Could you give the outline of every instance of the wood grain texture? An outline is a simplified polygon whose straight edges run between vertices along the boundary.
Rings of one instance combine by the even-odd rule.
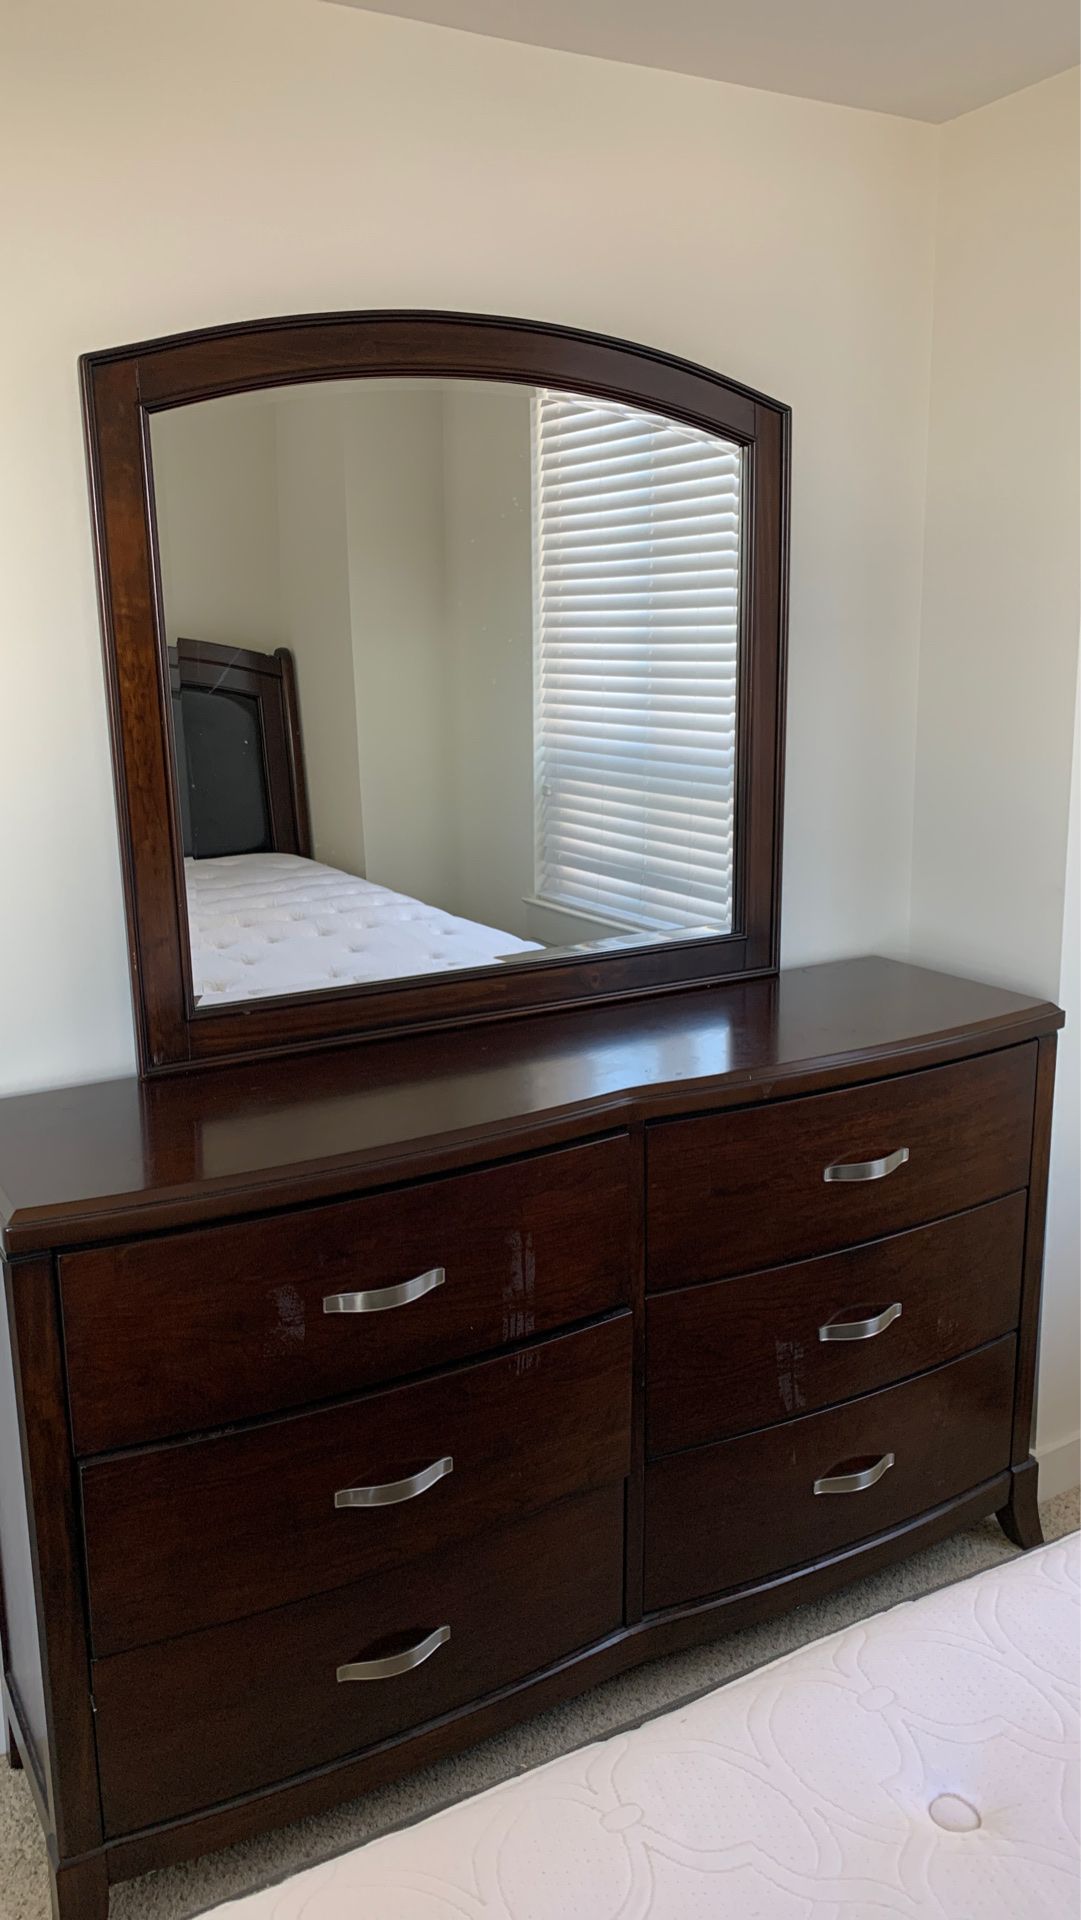
[[[625,1303],[629,1292],[630,1167],[626,1135],[346,1203],[64,1256],[60,1268],[72,1419],[77,1451],[91,1453],[217,1425],[336,1396],[526,1340]],[[445,1268],[445,1283],[401,1308],[357,1315],[325,1314],[322,1300],[336,1292],[390,1287],[436,1267]]]
[[[1006,1470],[1016,1341],[1009,1336],[961,1360],[860,1400],[717,1445],[672,1455],[646,1469],[645,1604],[650,1612],[754,1581],[790,1565],[813,1560],[900,1523]],[[814,1495],[815,1480],[865,1467],[892,1451],[896,1462],[876,1485],[859,1493]]]
[[[1029,1173],[1037,1047],[1029,1045],[881,1085],[711,1118],[692,1119],[654,1128],[648,1141],[649,1288],[668,1288],[763,1267],[867,1240],[980,1204],[1026,1185]],[[885,1178],[853,1183],[827,1183],[823,1170],[837,1163],[872,1161],[906,1147],[910,1158]]]
[[[189,1059],[187,1008],[190,998],[190,972],[179,804],[170,751],[169,674],[158,570],[147,517],[154,512],[148,421],[140,400],[138,367],[131,361],[101,367],[91,381],[86,363],[81,367],[86,441],[101,623],[137,1048],[140,1062]]]
[[[0,1545],[0,1649],[6,1688],[21,1710],[10,1717],[18,1719],[32,1755],[34,1768],[43,1783],[49,1757],[44,1662],[40,1635],[29,1490],[25,1476],[19,1413],[19,1396],[6,1286],[0,1297]]]
[[[633,1130],[630,1139],[634,1177],[634,1199],[629,1247],[631,1279],[631,1305],[633,1325],[632,1354],[631,1443],[631,1470],[626,1487],[625,1621],[631,1625],[642,1615],[642,1563],[644,1520],[644,1483],[646,1400],[645,1257],[646,1225],[643,1201],[645,1174],[645,1128],[639,1124]]]
[[[862,1395],[963,1354],[1017,1327],[1027,1198],[1023,1192],[925,1227],[809,1261],[654,1296],[648,1303],[648,1445],[653,1456],[716,1440]],[[819,1330],[829,1322],[863,1320],[897,1304],[902,1314],[878,1336],[860,1341],[822,1342]]]
[[[752,742],[752,751],[739,754],[737,768],[736,894],[743,902],[740,924],[748,930],[744,969],[778,968],[780,952],[780,881],[784,790],[788,605],[791,413],[768,404],[756,403],[756,441],[750,453],[754,536],[744,560],[750,591],[743,604],[738,685],[739,710],[736,736]]]
[[[296,668],[291,649],[280,647],[274,652],[280,668],[286,735],[286,747],[298,850],[303,857],[312,858],[313,844]]]
[[[306,1818],[491,1736],[531,1714],[542,1712],[648,1659],[679,1651],[760,1622],[802,1602],[814,1602],[847,1582],[879,1570],[994,1512],[1008,1486],[1008,1475],[1001,1475],[936,1508],[855,1546],[825,1556],[804,1568],[787,1570],[734,1594],[693,1604],[611,1636],[537,1675],[495,1692],[464,1710],[332,1768],[319,1769],[177,1823],[162,1824],[107,1846],[109,1880],[116,1882],[260,1833],[289,1821]]]
[[[312,852],[307,795],[294,662],[289,649],[277,648],[273,654],[180,637],[169,652],[172,688],[195,689],[219,697],[244,696],[254,708],[262,752],[263,793],[272,849],[309,858]],[[219,852],[247,851],[234,840],[231,846],[219,847]]]
[[[92,1639],[98,1655],[244,1616],[393,1568],[431,1551],[456,1545],[465,1554],[472,1537],[510,1517],[626,1477],[630,1462],[631,1318],[626,1312],[596,1326],[542,1340],[497,1359],[435,1375],[428,1380],[229,1434],[114,1457],[84,1468],[82,1482]],[[337,1490],[397,1482],[448,1455],[454,1470],[414,1500],[370,1509],[335,1509]]]
[[[76,1515],[75,1469],[67,1423],[62,1350],[55,1276],[50,1261],[39,1259],[5,1269],[6,1301],[13,1380],[21,1443],[20,1458],[6,1455],[0,1466],[5,1478],[22,1475],[30,1550],[39,1670],[14,1671],[15,1692],[28,1704],[38,1772],[43,1777],[48,1798],[49,1827],[59,1857],[91,1849],[101,1837],[80,1547]],[[10,1510],[4,1498],[2,1546],[4,1565],[9,1566]],[[20,1641],[21,1657],[34,1661],[29,1638]],[[41,1701],[45,1726],[38,1732],[35,1703]],[[20,1615],[30,1596],[21,1596]]]
[[[96,1663],[94,1677],[106,1828],[114,1835],[207,1805],[373,1745],[411,1727],[419,1727],[603,1637],[618,1627],[622,1618],[623,1492],[616,1484],[384,1576],[246,1621]],[[439,1625],[450,1625],[450,1639],[425,1664],[402,1676],[375,1682],[338,1683],[337,1666],[413,1645]]]
[[[86,1858],[50,1867],[53,1920],[108,1920],[109,1888],[106,1859],[102,1852]]]
[[[1032,1457],[1011,1469],[1008,1501],[998,1510],[997,1516],[1004,1532],[1009,1540],[1023,1550],[1030,1550],[1043,1544],[1043,1534],[1038,1501],[1038,1462]]]
[[[732,1107],[895,1076],[906,1069],[1005,1047],[1056,1030],[1064,1016],[1049,1003],[893,961],[868,959],[832,963],[698,993],[407,1040],[140,1084],[134,1078],[0,1100],[0,1235],[8,1253],[71,1246],[252,1214],[347,1194],[583,1138],[640,1120]]]
[[[81,367],[100,593],[142,1070],[149,1075],[185,1065],[385,1032],[495,1019],[543,1006],[579,1004],[774,968],[778,951],[789,462],[789,409],[707,370],[649,348],[557,326],[486,316],[394,312],[314,316],[225,328],[84,356]],[[199,1010],[192,1005],[180,853],[164,716],[164,662],[148,424],[152,410],[230,393],[304,381],[389,375],[496,380],[563,388],[620,400],[718,433],[747,449],[743,549],[748,592],[741,594],[738,848],[734,932],[638,952],[553,958],[528,967],[502,967]]]
[[[1039,1354],[1040,1324],[1052,1121],[1053,1113],[1057,1034],[1052,1031],[1039,1040],[1031,1155],[1031,1165],[1022,1290],[1019,1354],[1013,1421],[1012,1462],[1016,1469],[1027,1467],[1035,1424],[1035,1396]]]

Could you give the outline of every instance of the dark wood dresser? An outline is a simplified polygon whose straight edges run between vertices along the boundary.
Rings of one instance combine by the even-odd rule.
[[[103,1920],[111,1882],[310,1812],[482,1737],[628,1665],[792,1606],[993,1512],[1021,1546],[1040,1537],[1030,1445],[1057,1009],[1023,997],[886,961],[866,959],[657,999],[143,1082],[121,1081],[0,1103],[0,1177],[7,1311],[0,1384],[5,1714],[43,1815],[61,1920]]]

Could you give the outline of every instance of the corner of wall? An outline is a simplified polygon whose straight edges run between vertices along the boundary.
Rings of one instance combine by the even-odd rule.
[[[918,600],[912,753],[912,776],[909,795],[909,840],[904,951],[906,958],[912,954],[916,850],[917,796],[920,755],[925,610],[927,587],[928,490],[932,449],[933,415],[933,391],[935,371],[935,292],[938,282],[941,235],[942,184],[945,125],[934,126],[935,154],[926,325],[926,361],[922,516],[920,528],[919,555],[920,592]]]
[[[1054,993],[1058,977],[1070,764],[1070,725],[1078,657],[1077,519],[1081,514],[1077,453],[1079,220],[1077,164],[1078,73],[1075,69],[943,124],[939,136],[908,923],[908,956],[1035,992]]]

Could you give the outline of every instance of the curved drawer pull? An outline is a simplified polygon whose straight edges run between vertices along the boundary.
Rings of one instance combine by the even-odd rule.
[[[875,1181],[886,1177],[909,1160],[909,1148],[902,1147],[881,1158],[863,1162],[834,1163],[823,1170],[823,1180],[828,1183]]]
[[[335,1294],[323,1298],[323,1311],[328,1314],[357,1314],[382,1311],[407,1304],[422,1297],[443,1284],[445,1280],[445,1268],[436,1267],[407,1281],[383,1288]]]
[[[813,1490],[816,1495],[853,1493],[867,1490],[875,1485],[895,1463],[895,1456],[892,1451],[886,1453],[870,1467],[855,1472],[830,1475],[815,1480]]]
[[[856,1341],[871,1339],[882,1333],[902,1315],[902,1303],[895,1302],[876,1315],[858,1320],[826,1323],[819,1328],[818,1335],[819,1341],[824,1343]]]
[[[339,1682],[380,1680],[404,1674],[420,1666],[450,1639],[451,1627],[445,1624],[439,1627],[415,1645],[397,1654],[375,1659],[346,1664],[338,1668],[336,1677]]]
[[[444,1456],[417,1473],[395,1482],[344,1489],[336,1492],[334,1498],[334,1508],[368,1508],[388,1506],[407,1501],[422,1494],[453,1470],[453,1456]]]

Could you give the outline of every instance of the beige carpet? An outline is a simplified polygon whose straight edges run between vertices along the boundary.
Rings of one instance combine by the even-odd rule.
[[[345,1850],[587,1742],[637,1722],[876,1611],[969,1575],[1014,1554],[994,1521],[988,1521],[886,1572],[855,1584],[824,1601],[691,1652],[651,1663],[459,1756],[327,1814],[216,1855],[113,1889],[112,1920],[179,1920]],[[43,1844],[25,1780],[0,1763],[0,1920],[50,1920]],[[1079,1503],[1076,1491],[1041,1506],[1045,1536],[1051,1540],[1079,1526]]]

